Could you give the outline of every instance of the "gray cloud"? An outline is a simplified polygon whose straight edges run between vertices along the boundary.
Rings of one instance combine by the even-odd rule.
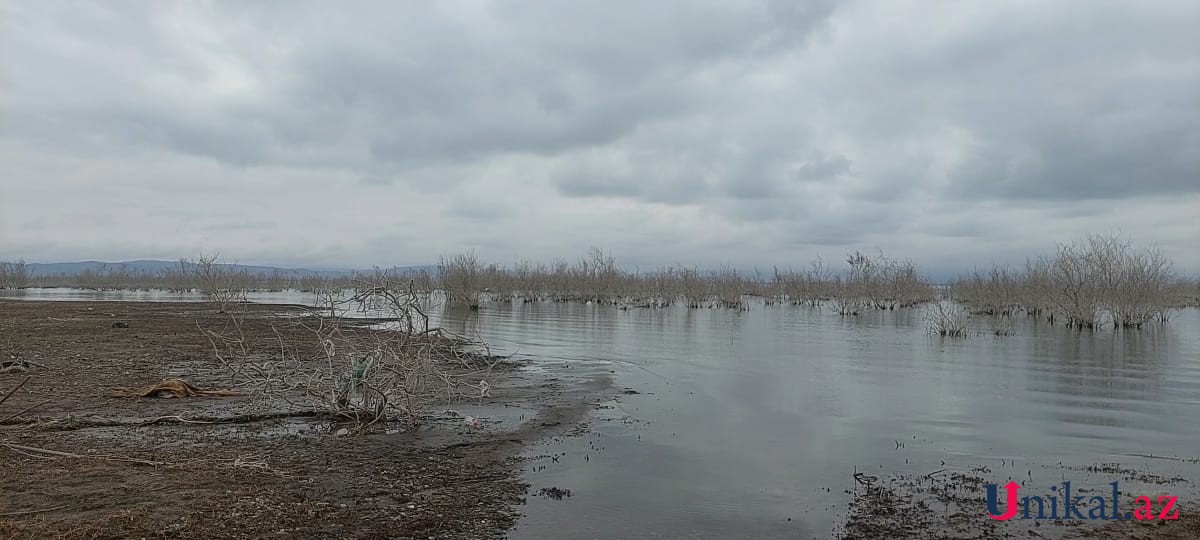
[[[1034,254],[1086,232],[1119,228],[1137,240],[1164,246],[1184,268],[1200,270],[1194,220],[1184,218],[1200,204],[1200,8],[1189,2],[1091,2],[1086,11],[1070,5],[955,4],[933,11],[915,2],[671,2],[596,4],[500,1],[469,4],[353,3],[334,9],[321,2],[181,4],[6,3],[0,10],[0,256],[39,259],[175,257],[213,248],[245,262],[333,265],[419,263],[465,248],[501,259],[574,257],[595,244],[634,264],[693,263],[800,264],[817,254],[836,261],[845,250],[885,248],[925,264],[956,268],[980,258]]]

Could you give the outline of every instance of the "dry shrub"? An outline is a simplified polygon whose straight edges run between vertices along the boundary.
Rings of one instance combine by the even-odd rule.
[[[451,304],[459,304],[464,305],[473,310],[478,310],[481,304],[484,290],[483,267],[475,254],[471,252],[456,255],[448,259],[443,256],[439,268],[439,276],[442,288]]]
[[[199,287],[200,292],[206,296],[208,300],[217,306],[220,312],[224,313],[235,304],[246,301],[246,274],[236,271],[228,265],[221,262],[218,254],[207,255],[202,254],[194,261],[181,260],[181,266],[190,271]]]
[[[450,402],[470,396],[482,398],[489,393],[488,377],[494,365],[489,356],[470,354],[465,348],[473,343],[430,326],[413,284],[382,280],[362,285],[348,301],[330,299],[322,309],[312,311],[302,324],[312,338],[303,343],[291,343],[278,332],[278,354],[251,353],[263,345],[247,343],[237,314],[230,315],[230,326],[221,332],[205,330],[219,361],[258,397],[281,401],[354,423],[355,429],[364,429],[381,422],[400,421],[410,425],[418,423],[433,402]],[[347,318],[351,309],[374,316],[366,321]]]
[[[969,333],[969,322],[967,313],[958,305],[949,301],[942,300],[930,304],[929,310],[925,316],[927,328],[930,333],[947,337],[966,337]]]
[[[1135,248],[1128,240],[1116,235],[1089,235],[1084,240],[1058,245],[1055,255],[1028,261],[1022,273],[1000,266],[984,273],[978,270],[953,284],[954,298],[973,306],[980,313],[1010,315],[1021,309],[1032,315],[1044,315],[1052,322],[1060,320],[1069,326],[1092,329],[1108,324],[1123,328],[1136,329],[1153,320],[1166,321],[1171,307],[1188,304],[1180,299],[1180,280],[1174,275],[1172,263],[1161,250],[1151,247]]]

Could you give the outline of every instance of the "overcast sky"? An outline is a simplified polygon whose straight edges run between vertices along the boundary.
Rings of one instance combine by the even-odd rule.
[[[173,259],[207,249],[242,263],[334,267],[427,263],[469,249],[492,261],[576,259],[594,245],[607,249],[626,267],[666,264],[804,265],[816,255],[840,261],[847,250],[880,248],[935,273],[1023,259],[1090,232],[1122,232],[1136,242],[1162,246],[1185,272],[1200,271],[1200,8],[1196,1],[1114,2],[672,2],[520,1],[402,2],[55,2],[5,0],[0,6],[0,257],[34,261]]]

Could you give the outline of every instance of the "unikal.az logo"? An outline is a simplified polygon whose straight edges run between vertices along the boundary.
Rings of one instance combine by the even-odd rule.
[[[1121,513],[1119,502],[1119,482],[1110,482],[1111,495],[1107,497],[1099,495],[1089,497],[1085,495],[1072,496],[1071,482],[1065,480],[1061,486],[1051,486],[1049,495],[1019,496],[1020,485],[1013,480],[1004,486],[1004,512],[1001,511],[999,489],[996,484],[986,484],[988,517],[997,520],[1023,519],[1080,520],[1179,520],[1179,513],[1176,507],[1177,497],[1164,495],[1156,497],[1140,496],[1136,498],[1132,511]]]

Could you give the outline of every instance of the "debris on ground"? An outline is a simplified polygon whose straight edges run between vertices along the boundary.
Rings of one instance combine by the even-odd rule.
[[[5,361],[0,363],[0,373],[23,373],[28,372],[31,366],[31,363],[24,361]]]
[[[556,500],[562,500],[563,498],[572,497],[572,492],[568,489],[563,489],[556,486],[555,487],[545,488],[541,488],[538,493],[539,496],[544,496]]]
[[[206,390],[195,386],[181,379],[167,379],[162,382],[135,389],[127,388],[115,388],[110,393],[110,397],[135,398],[172,398],[195,397],[219,397],[240,396],[245,394],[231,390],[223,389]]]

